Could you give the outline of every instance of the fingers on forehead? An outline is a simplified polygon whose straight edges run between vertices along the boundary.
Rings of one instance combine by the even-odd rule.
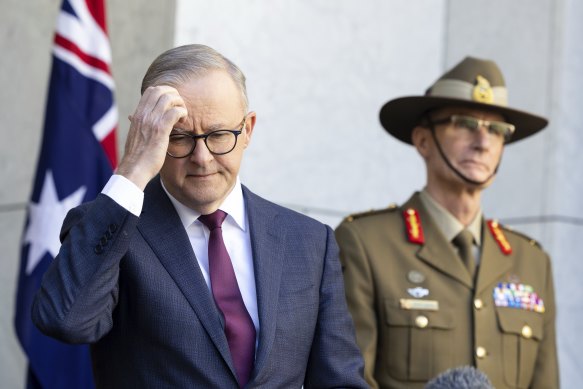
[[[176,89],[169,86],[157,86],[155,87],[149,87],[144,93],[138,105],[138,109],[147,109],[147,107],[152,107],[152,110],[159,109],[165,110],[173,106],[180,106],[184,107],[184,101]]]

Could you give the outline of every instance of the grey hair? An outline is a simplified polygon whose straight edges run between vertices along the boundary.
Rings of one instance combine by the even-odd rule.
[[[243,108],[247,111],[248,107],[248,100],[246,88],[246,80],[245,76],[238,66],[215,50],[207,46],[199,44],[191,44],[176,47],[166,51],[158,56],[152,63],[146,72],[141,85],[141,95],[149,86],[168,85],[177,87],[194,78],[203,76],[213,70],[224,70],[230,75],[235,84],[239,89],[242,95]]]
[[[482,372],[471,366],[463,366],[447,370],[428,382],[424,389],[494,389],[494,388],[487,376]]]

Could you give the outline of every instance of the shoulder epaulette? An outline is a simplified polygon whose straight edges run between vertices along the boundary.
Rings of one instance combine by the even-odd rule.
[[[509,232],[517,236],[526,240],[532,246],[538,247],[538,248],[542,249],[542,245],[537,241],[529,236],[519,231],[514,230],[512,227],[505,225],[499,224],[500,227]]]
[[[349,215],[344,218],[344,221],[348,222],[352,222],[354,220],[364,217],[370,216],[387,212],[390,212],[395,210],[398,208],[396,204],[392,203],[387,208],[377,209],[372,209],[368,211],[361,212],[355,213]]]

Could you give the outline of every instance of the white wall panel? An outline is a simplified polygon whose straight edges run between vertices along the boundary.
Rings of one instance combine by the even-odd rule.
[[[259,116],[251,146],[248,150],[242,173],[242,180],[255,191],[278,203],[289,205],[301,205],[300,209],[333,225],[341,221],[341,216],[354,211],[386,206],[391,202],[405,200],[412,190],[422,186],[424,173],[420,159],[412,149],[392,139],[381,129],[377,112],[387,100],[398,95],[421,93],[439,74],[443,63],[444,1],[393,2],[375,1],[356,3],[352,1],[217,1],[182,1],[178,3],[176,44],[204,43],[218,50],[238,64],[247,75],[251,107]]]

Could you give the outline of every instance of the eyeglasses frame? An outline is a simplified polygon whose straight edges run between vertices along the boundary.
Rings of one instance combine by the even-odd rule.
[[[428,119],[433,126],[437,125],[450,123],[455,125],[456,119],[461,118],[475,120],[478,124],[475,130],[467,128],[473,132],[482,127],[486,128],[490,134],[500,134],[494,131],[491,131],[490,126],[493,123],[498,123],[508,125],[510,129],[510,133],[502,135],[504,142],[508,142],[510,140],[516,129],[516,128],[513,124],[500,121],[496,121],[480,119],[471,116],[465,115],[459,115],[455,114],[449,116],[442,119],[432,120],[434,119]]]
[[[166,153],[167,155],[173,158],[178,159],[189,157],[194,151],[196,147],[198,139],[203,139],[205,145],[210,153],[214,155],[224,155],[229,153],[233,151],[237,145],[238,137],[242,132],[245,127],[248,116],[249,115],[245,115],[238,127],[240,126],[240,130],[218,130],[210,132],[206,134],[197,135],[183,132],[179,132],[179,135],[185,136],[189,137],[193,139],[193,145],[190,151],[185,155],[180,157],[172,155],[168,150]],[[235,141],[233,147],[228,151],[222,153],[218,153],[211,151],[207,144],[207,140],[209,136],[211,136],[218,132],[229,132],[235,135]],[[179,129],[173,128],[173,130],[181,130]],[[169,135],[172,136],[173,134]]]

